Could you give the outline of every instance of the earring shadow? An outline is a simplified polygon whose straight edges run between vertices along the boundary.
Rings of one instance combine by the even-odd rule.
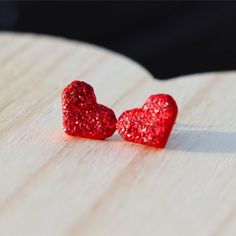
[[[109,141],[122,142],[124,141],[118,133],[117,132],[112,135],[114,136],[112,136],[108,139]]]
[[[180,129],[176,128],[171,135],[168,143],[166,148],[170,150],[182,151],[186,152],[205,153],[236,153],[236,132],[222,132],[218,131],[200,130],[190,130]]]

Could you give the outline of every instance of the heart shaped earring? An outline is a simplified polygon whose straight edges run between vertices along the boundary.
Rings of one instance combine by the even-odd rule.
[[[96,97],[93,88],[88,84],[82,81],[73,81],[63,90],[62,95],[62,104],[63,122],[64,130],[68,135],[81,137],[86,138],[99,139],[101,140],[111,136],[115,132],[116,128],[116,117],[113,111],[109,108],[103,105],[97,103]]]
[[[153,146],[157,148],[164,148],[167,142],[172,129],[176,119],[178,111],[177,105],[175,101],[170,95],[164,94],[158,94],[156,95],[152,95],[147,99],[142,108],[137,108],[123,112],[118,119],[117,124],[117,129],[122,138],[127,141],[142,144]]]

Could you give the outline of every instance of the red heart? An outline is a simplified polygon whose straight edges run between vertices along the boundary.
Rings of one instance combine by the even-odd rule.
[[[123,112],[119,118],[117,122],[117,129],[123,139],[127,141],[153,146],[160,148],[164,148],[167,142],[173,126],[177,117],[178,109],[177,105],[174,99],[170,95],[164,94],[156,94],[158,95],[153,95],[148,98],[142,108],[137,108]]]
[[[103,105],[97,103],[93,88],[88,84],[82,81],[74,81],[64,89],[62,93],[62,102],[63,122],[64,130],[68,135],[96,139],[104,139],[111,136],[115,132],[116,126],[116,117],[113,111]]]

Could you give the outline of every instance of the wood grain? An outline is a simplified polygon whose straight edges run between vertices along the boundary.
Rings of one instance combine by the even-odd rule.
[[[236,90],[236,72],[209,73],[187,76],[165,81],[154,80],[151,74],[144,68],[126,57],[89,44],[50,37],[24,34],[0,33],[0,224],[0,235],[94,235],[98,236],[119,235],[205,236],[236,235]],[[92,85],[100,102],[113,108],[117,115],[126,109],[142,105],[145,99],[152,93],[168,93],[174,96],[178,103],[180,112],[173,132],[165,150],[159,150],[125,142],[117,134],[105,141],[71,138],[63,133],[61,125],[61,105],[60,94],[64,86],[76,79],[86,81]]]

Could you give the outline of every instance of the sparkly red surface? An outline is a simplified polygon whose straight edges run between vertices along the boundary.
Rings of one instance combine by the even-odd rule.
[[[84,138],[101,139],[101,140],[111,136],[115,132],[116,128],[116,117],[113,111],[103,105],[97,103],[93,88],[88,84],[82,81],[74,81],[64,89],[62,93],[62,102],[63,122],[64,130],[68,135],[82,137]]]
[[[153,146],[157,148],[164,148],[167,142],[173,126],[177,117],[178,109],[177,105],[174,99],[170,95],[164,94],[156,94],[158,95],[153,95],[148,98],[142,108],[137,108],[123,112],[119,118],[117,122],[117,129],[122,138],[127,141],[142,144]]]

